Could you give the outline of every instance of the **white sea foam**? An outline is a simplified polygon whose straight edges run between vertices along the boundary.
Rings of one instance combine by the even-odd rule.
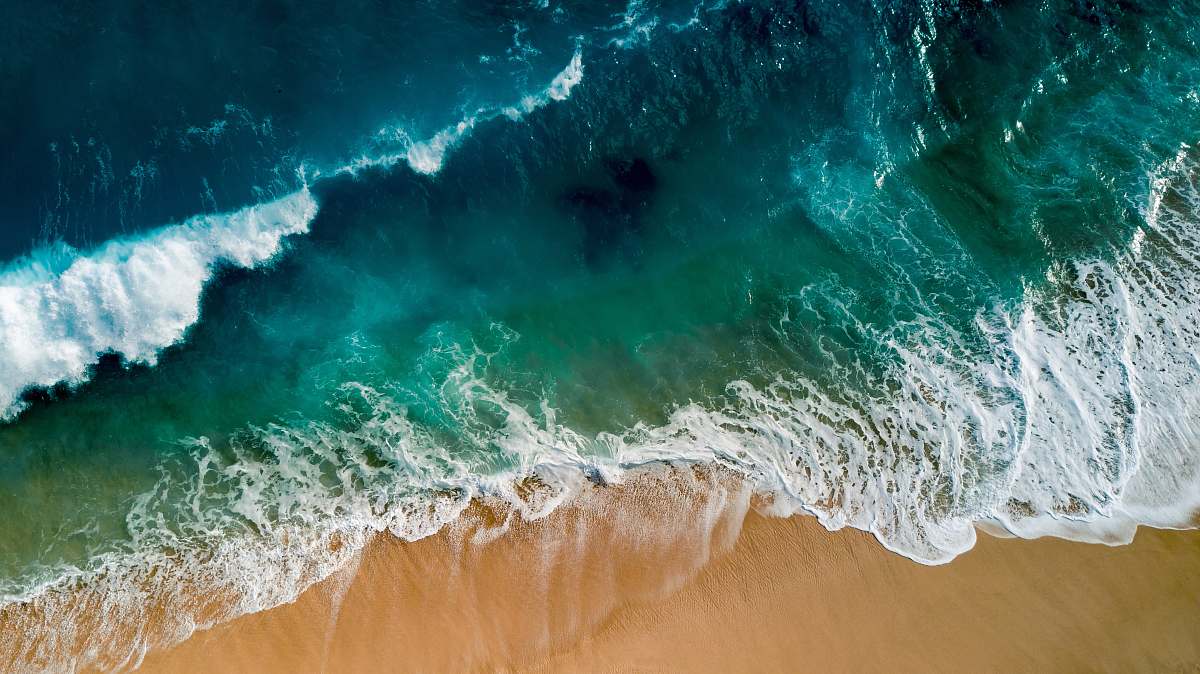
[[[154,363],[160,350],[178,341],[198,318],[202,287],[219,263],[251,268],[268,260],[278,252],[284,236],[306,231],[317,205],[306,188],[280,199],[226,214],[201,216],[133,238],[113,240],[86,254],[61,246],[44,250],[9,265],[0,275],[0,419],[11,418],[23,408],[19,396],[26,387],[81,383],[89,367],[104,352],[119,352],[132,361]]]
[[[567,65],[554,77],[549,85],[540,93],[523,97],[518,106],[511,106],[503,108],[503,114],[515,120],[529,113],[554,101],[562,101],[568,98],[572,89],[582,81],[583,75],[582,55],[581,51],[577,50]]]
[[[355,174],[362,170],[370,168],[385,168],[405,163],[418,173],[435,174],[440,170],[447,154],[480,123],[503,116],[515,121],[519,120],[525,115],[552,102],[566,100],[574,87],[583,80],[582,51],[577,49],[568,63],[551,81],[544,89],[537,93],[524,96],[517,104],[507,106],[482,108],[458,122],[439,131],[430,138],[416,141],[410,139],[406,133],[393,132],[389,134],[398,137],[404,144],[404,151],[375,157],[361,157],[335,170],[334,174]]]
[[[654,31],[659,25],[660,19],[657,15],[649,13],[651,8],[647,8],[641,0],[630,0],[623,13],[614,15],[619,20],[617,24],[609,27],[609,31],[620,33],[621,36],[613,38],[608,42],[608,46],[626,48],[649,42]],[[697,17],[703,5],[701,2],[693,11],[693,17]]]

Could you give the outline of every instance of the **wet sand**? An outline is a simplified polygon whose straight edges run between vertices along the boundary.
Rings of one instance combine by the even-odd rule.
[[[487,504],[476,505],[459,522],[435,536],[410,544],[381,534],[352,567],[308,590],[295,603],[245,617],[196,635],[176,647],[148,654],[142,672],[584,671],[596,672],[863,671],[1200,671],[1200,532],[1141,531],[1132,546],[1110,547],[1057,540],[1003,540],[982,535],[976,548],[946,566],[926,567],[884,550],[871,536],[855,530],[827,532],[812,517],[772,518],[757,513],[747,489],[732,477],[677,471],[673,476],[649,475],[619,486],[599,488],[541,520],[528,522]]]

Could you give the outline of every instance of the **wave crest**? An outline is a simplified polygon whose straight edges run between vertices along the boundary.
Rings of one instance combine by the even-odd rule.
[[[0,420],[13,419],[26,405],[20,394],[31,386],[77,385],[86,379],[89,367],[105,352],[118,352],[131,361],[153,364],[162,349],[179,341],[199,317],[199,305],[204,284],[219,264],[230,264],[249,269],[268,261],[279,252],[284,236],[305,232],[316,212],[316,202],[306,188],[279,199],[226,214],[197,216],[179,225],[165,227],[136,238],[111,241],[84,255],[65,247],[46,249],[8,267],[0,277]]]

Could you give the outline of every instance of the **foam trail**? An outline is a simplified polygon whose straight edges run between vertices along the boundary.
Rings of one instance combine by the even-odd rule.
[[[265,263],[278,253],[284,236],[305,232],[318,207],[307,187],[277,200],[225,214],[198,216],[135,238],[113,240],[84,255],[65,246],[40,251],[7,267],[0,275],[0,420],[10,420],[24,408],[20,393],[30,386],[51,386],[61,382],[76,385],[85,380],[89,366],[104,352],[119,352],[129,360],[153,364],[160,350],[179,341],[198,317],[202,287],[220,263],[249,268]]]
[[[527,114],[552,102],[566,100],[574,87],[583,80],[582,51],[577,49],[569,62],[540,93],[524,96],[518,104],[500,107],[482,108],[459,122],[443,129],[428,139],[409,143],[403,152],[373,158],[363,157],[335,170],[334,174],[354,174],[366,168],[386,168],[405,163],[416,172],[429,175],[439,171],[446,156],[467,134],[479,124],[503,116],[516,122]]]
[[[519,106],[504,108],[504,114],[513,119],[518,119],[522,116],[554,101],[562,101],[568,98],[573,87],[582,81],[583,75],[582,56],[581,51],[577,50],[566,67],[555,76],[547,88],[539,94],[524,97]]]

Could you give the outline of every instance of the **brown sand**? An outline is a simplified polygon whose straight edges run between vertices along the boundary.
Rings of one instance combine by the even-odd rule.
[[[1132,546],[1110,547],[1055,540],[1000,540],[981,535],[978,547],[948,565],[928,568],[884,550],[872,537],[857,531],[826,532],[812,517],[769,518],[749,509],[750,496],[735,479],[676,472],[675,477],[650,476],[619,487],[600,488],[540,521],[526,522],[481,505],[443,533],[412,544],[381,536],[355,567],[307,591],[296,603],[238,619],[147,657],[143,669],[149,672],[597,671],[601,672],[860,671],[1200,671],[1200,532],[1141,531]]]

